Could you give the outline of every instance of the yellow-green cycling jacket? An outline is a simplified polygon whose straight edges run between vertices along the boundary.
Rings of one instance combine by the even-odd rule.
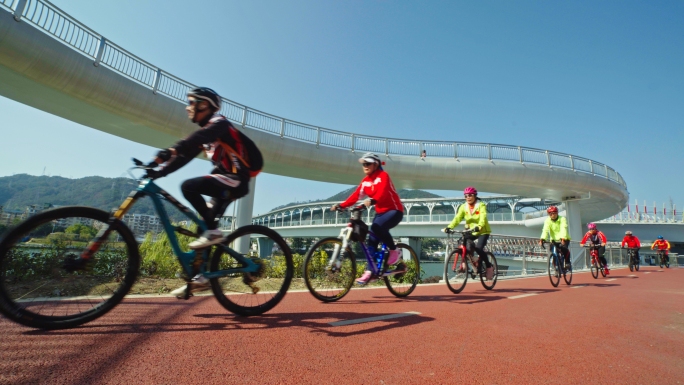
[[[546,240],[549,235],[552,242],[558,242],[562,239],[569,240],[571,239],[568,230],[567,218],[559,216],[555,222],[549,217],[545,220],[544,225],[542,231],[541,238]]]
[[[486,204],[482,202],[477,202],[472,215],[467,207],[467,203],[460,206],[453,220],[447,227],[451,229],[455,228],[465,217],[467,228],[480,227],[479,232],[473,232],[474,237],[484,234],[491,234],[491,229],[488,222]]]

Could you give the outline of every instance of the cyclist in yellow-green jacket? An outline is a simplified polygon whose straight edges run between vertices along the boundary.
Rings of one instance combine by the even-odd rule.
[[[540,245],[550,237],[550,241],[564,254],[567,268],[571,268],[570,257],[570,252],[567,246],[568,246],[571,239],[569,233],[567,219],[564,217],[559,216],[557,206],[550,206],[547,210],[549,217],[545,220],[540,241],[539,240]]]
[[[486,204],[477,197],[477,190],[473,187],[467,187],[464,191],[464,195],[466,200],[466,204],[460,206],[453,220],[443,231],[451,230],[457,226],[461,221],[465,219],[465,228],[472,232],[464,234],[464,238],[468,241],[466,245],[468,253],[476,252],[479,256],[480,262],[484,261],[486,265],[486,279],[490,281],[493,277],[493,269],[492,265],[484,252],[484,248],[491,233],[491,229],[488,222]],[[461,270],[465,270],[465,267],[462,263]]]

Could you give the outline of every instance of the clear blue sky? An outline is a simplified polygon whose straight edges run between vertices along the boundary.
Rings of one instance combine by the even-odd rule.
[[[538,1],[225,1],[93,1],[53,0],[57,6],[119,45],[171,73],[196,84],[210,86],[228,98],[263,111],[323,127],[364,134],[416,139],[491,142],[545,148],[586,157],[611,165],[626,178],[632,201],[668,202],[670,197],[684,210],[684,131],[684,1],[584,1],[562,2]],[[74,178],[91,175],[121,176],[132,157],[147,158],[154,149],[104,134],[0,97],[0,121],[4,142],[0,158],[0,176],[19,173],[60,175]],[[324,198],[346,187],[261,174],[258,178],[255,213],[262,213],[277,205],[296,200]],[[195,161],[161,183],[174,193],[183,179],[203,174],[211,168],[206,162]]]

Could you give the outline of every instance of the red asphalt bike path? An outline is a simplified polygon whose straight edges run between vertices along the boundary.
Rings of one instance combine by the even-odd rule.
[[[571,286],[552,287],[547,276],[499,281],[493,291],[485,291],[479,282],[469,283],[461,294],[454,295],[443,285],[421,285],[406,299],[397,299],[385,289],[353,289],[344,299],[332,304],[321,303],[306,292],[289,293],[276,308],[262,316],[246,318],[233,315],[220,306],[212,296],[198,296],[184,302],[170,297],[148,298],[129,298],[104,317],[75,329],[44,332],[22,327],[0,317],[0,384],[171,384],[188,383],[211,384],[452,384],[458,382],[469,384],[531,383],[558,384],[600,383],[605,384],[684,384],[684,269],[643,267],[639,273],[619,268],[606,278],[593,279],[589,273],[575,273]],[[420,313],[391,319],[335,327],[330,323],[409,312]]]

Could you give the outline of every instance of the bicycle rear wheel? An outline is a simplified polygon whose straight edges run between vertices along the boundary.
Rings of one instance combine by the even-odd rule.
[[[486,280],[486,264],[483,263],[482,270],[480,276],[480,280],[483,286],[487,290],[492,290],[496,284],[498,276],[498,267],[497,260],[491,252],[486,252],[487,256],[493,268],[493,275],[492,280]]]
[[[464,288],[468,279],[467,266],[463,257],[461,248],[451,251],[447,258],[444,270],[445,281],[448,288],[452,293],[457,294],[461,292]],[[463,271],[460,271],[462,263],[464,267]]]
[[[560,279],[560,271],[558,267],[556,266],[553,255],[551,255],[548,259],[548,266],[547,266],[549,278],[551,283],[553,287],[557,287],[559,283]]]
[[[219,303],[228,310],[238,315],[247,316],[259,315],[273,308],[283,299],[290,285],[294,272],[292,256],[290,248],[278,233],[266,227],[257,225],[248,225],[240,228],[230,234],[222,244],[216,247],[211,260],[210,268],[212,272],[237,268],[243,266],[226,251],[227,246],[237,252],[241,244],[244,249],[242,255],[261,266],[259,271],[254,273],[232,273],[222,277],[210,279],[212,290]]]
[[[8,232],[0,244],[0,312],[13,321],[31,327],[45,329],[61,329],[74,327],[100,317],[109,311],[122,300],[136,280],[140,262],[138,246],[133,234],[127,226],[117,219],[110,222],[110,213],[94,208],[77,206],[68,206],[42,212],[29,218]],[[78,264],[80,256],[97,233],[106,228],[111,229],[111,235],[100,244],[99,248],[86,263]],[[75,271],[66,271],[65,264],[71,264]]]
[[[405,272],[393,275],[383,277],[385,283],[389,291],[394,295],[398,297],[406,297],[412,293],[420,279],[421,270],[419,260],[414,250],[410,246],[400,243],[396,245],[402,257],[395,265],[387,265],[386,272],[398,270],[404,270]]]
[[[304,260],[303,273],[304,280],[307,287],[313,296],[323,302],[331,302],[336,301],[344,297],[349,291],[353,285],[356,272],[356,263],[354,255],[349,246],[346,250],[342,250],[342,240],[334,237],[322,239],[316,243],[308,250]],[[335,251],[339,254],[332,266],[329,265],[331,257]]]
[[[591,273],[594,279],[597,279],[599,274],[599,269],[596,262],[592,261],[591,269]]]

